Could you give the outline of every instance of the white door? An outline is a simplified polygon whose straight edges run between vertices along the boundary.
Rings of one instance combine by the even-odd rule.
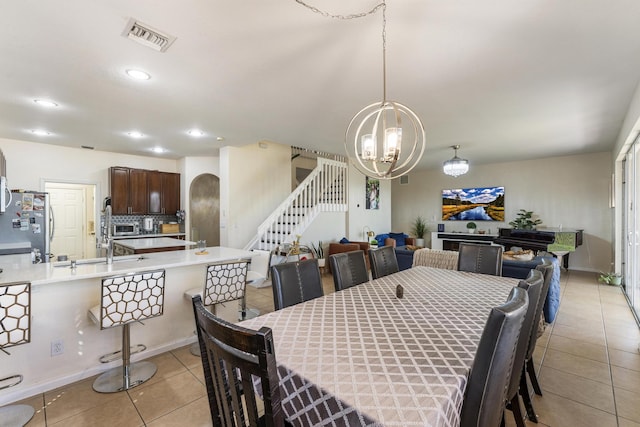
[[[85,190],[82,188],[71,188],[63,185],[59,187],[54,184],[47,184],[46,190],[50,195],[50,202],[54,217],[54,237],[51,243],[51,251],[56,257],[59,255],[66,255],[71,259],[80,259],[85,258],[85,241],[86,235],[85,226],[86,222],[85,213]]]

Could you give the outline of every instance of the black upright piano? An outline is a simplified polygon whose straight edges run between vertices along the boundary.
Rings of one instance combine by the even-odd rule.
[[[548,246],[554,243],[556,234],[559,230],[548,229],[534,230],[529,230],[505,228],[499,228],[499,234],[494,243],[502,245],[508,250],[514,246],[524,249],[528,249],[536,251],[548,251]],[[569,232],[575,232],[575,247],[582,245],[583,239],[583,230],[566,230],[560,230],[564,233]],[[568,268],[568,264],[569,254],[563,256],[563,263],[565,268]]]

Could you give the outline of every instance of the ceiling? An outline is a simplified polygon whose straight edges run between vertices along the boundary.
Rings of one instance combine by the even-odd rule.
[[[2,3],[0,19],[0,137],[74,147],[91,146],[98,150],[171,158],[216,155],[222,145],[240,146],[263,140],[342,154],[344,134],[352,116],[363,107],[382,99],[382,13],[344,21],[324,17],[291,0],[9,0]],[[423,121],[428,142],[420,168],[436,168],[453,155],[450,145],[461,144],[459,155],[473,163],[487,163],[612,150],[640,76],[640,2],[636,0],[561,0],[481,1],[387,0],[387,98],[411,107]],[[178,38],[165,53],[153,50],[121,35],[130,17]],[[358,13],[375,7],[376,0],[307,0],[310,4],[335,14]],[[152,75],[150,81],[133,81],[123,73],[130,68],[142,69]],[[36,98],[54,99],[60,106],[48,110],[33,103]],[[192,127],[202,129],[206,135],[195,139],[185,132]],[[136,129],[146,137],[132,140],[126,133]],[[32,129],[47,129],[51,134],[45,137],[32,134]],[[155,146],[169,150],[162,155],[148,151]]]

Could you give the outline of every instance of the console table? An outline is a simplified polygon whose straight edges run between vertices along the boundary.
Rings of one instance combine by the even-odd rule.
[[[453,250],[457,251],[460,243],[471,243],[491,245],[498,236],[497,234],[462,233],[432,232],[431,235],[431,249],[444,250]]]

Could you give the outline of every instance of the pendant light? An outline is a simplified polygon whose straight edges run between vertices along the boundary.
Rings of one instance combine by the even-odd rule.
[[[425,133],[423,125],[418,116],[409,108],[397,102],[388,100],[386,92],[386,1],[382,0],[381,6],[383,18],[382,37],[382,62],[383,92],[382,101],[371,104],[361,110],[352,118],[345,135],[345,146],[347,156],[358,170],[365,175],[377,179],[393,179],[405,175],[415,167],[423,156],[425,147]]]
[[[462,175],[467,173],[469,169],[469,165],[468,160],[457,157],[457,151],[460,147],[460,145],[454,145],[450,147],[454,149],[454,158],[447,160],[443,163],[443,172],[448,175],[455,177]]]

